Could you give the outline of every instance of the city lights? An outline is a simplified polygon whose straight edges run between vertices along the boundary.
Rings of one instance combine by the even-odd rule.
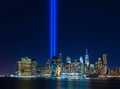
[[[17,62],[17,68],[16,75],[19,77],[24,77],[25,75],[25,77],[29,76],[36,77],[43,77],[48,78],[52,77],[69,78],[74,78],[76,79],[90,77],[105,77],[110,76],[114,77],[119,76],[120,68],[118,68],[114,70],[113,70],[108,67],[108,63],[107,54],[103,54],[103,55],[100,59],[100,56],[97,61],[93,64],[91,64],[90,59],[88,55],[88,51],[85,55],[85,58],[80,57],[80,59],[76,59],[72,60],[71,57],[67,56],[66,59],[66,63],[63,64],[63,61],[62,54],[61,52],[59,56],[56,56],[52,57],[52,61],[51,64],[49,59],[47,60],[45,65],[43,66],[38,65],[37,60],[35,59],[31,59],[28,57],[22,57],[20,61]],[[83,62],[87,60],[88,60],[89,60],[89,65],[86,65],[88,64]],[[87,56],[87,58],[86,60],[86,56]]]
[[[53,55],[52,60],[50,63],[50,59],[46,60],[46,61],[45,65],[39,65],[36,59],[29,58],[28,56],[20,58],[22,59],[18,61],[17,62],[17,70],[15,71],[15,75],[0,75],[0,77],[9,77],[26,78],[38,77],[49,78],[59,78],[57,79],[66,78],[74,79],[89,78],[94,77],[98,78],[115,77],[120,77],[120,67],[115,67],[117,68],[112,69],[108,67],[108,59],[107,54],[103,54],[102,57],[98,57],[98,58],[95,63],[91,63],[91,58],[90,60],[89,55],[87,58],[88,61],[89,59],[89,64],[85,63],[86,59],[86,55],[88,55],[88,53],[88,51],[84,58],[81,56],[80,58],[76,59],[71,59],[71,57],[69,56],[66,57],[66,62],[63,62],[62,52],[59,56],[54,56]]]

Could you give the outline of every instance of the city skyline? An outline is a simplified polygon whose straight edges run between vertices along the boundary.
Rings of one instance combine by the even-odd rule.
[[[84,53],[84,55],[81,55],[77,58],[78,57],[74,58],[73,58],[70,56],[69,55],[65,57],[63,57],[62,53],[59,53],[59,55],[54,56],[51,58],[50,57],[47,59],[46,59],[44,64],[38,63],[41,61],[38,59],[32,58],[28,56],[24,56],[18,59],[24,59],[24,58],[28,60],[33,60],[37,61],[37,65],[41,66],[45,66],[48,61],[49,60],[50,60],[50,64],[52,64],[53,59],[52,58],[55,57],[60,58],[57,56],[61,56],[62,60],[63,65],[62,63],[63,67],[67,62],[67,57],[69,57],[71,61],[70,63],[76,61],[78,61],[82,63],[82,64],[86,64],[88,66],[89,65],[90,67],[90,64],[94,65],[94,67],[98,59],[99,61],[99,58],[102,62],[101,58],[102,60],[102,55],[96,58],[96,61],[93,62],[93,60],[91,60],[88,49],[87,47]],[[15,69],[13,73],[0,73],[1,74],[15,74],[15,72],[17,69],[17,65],[16,64],[18,63],[13,63],[16,65],[15,68]],[[120,66],[116,66],[113,68],[114,67],[111,68],[109,64],[106,65],[108,65],[110,69],[113,69],[118,67]],[[107,59],[108,63],[109,63],[109,59],[107,56]],[[104,53],[103,55],[106,54],[104,55],[108,56],[108,54]],[[89,58],[89,62],[88,60]],[[18,60],[17,59],[17,61],[18,61]],[[69,63],[69,62],[68,61],[68,63]]]
[[[61,52],[62,53],[64,58],[69,55],[72,59],[80,58],[79,57],[85,54],[85,49],[88,47],[90,60],[93,62],[99,57],[101,57],[102,54],[107,53],[108,55],[109,68],[110,67],[120,66],[119,63],[120,63],[119,56],[120,46],[119,48],[120,42],[120,35],[119,37],[120,31],[119,32],[120,27],[119,24],[120,24],[119,20],[120,20],[120,10],[119,2],[112,1],[95,1],[65,0],[62,0],[58,1],[58,11],[57,30],[57,48],[56,50],[58,56]],[[50,53],[49,36],[50,38],[49,29],[49,24],[50,20],[49,11],[49,4],[48,0],[30,0],[32,1],[23,0],[15,2],[14,0],[11,1],[11,4],[8,0],[6,1],[1,2],[0,27],[0,73],[13,73],[16,67],[16,61],[20,59],[21,57],[26,56],[37,59],[40,64],[45,64],[47,59],[49,58]]]
[[[59,56],[53,56],[52,59],[48,59],[44,65],[42,65],[42,66],[38,64],[36,59],[32,59],[28,57],[22,57],[21,60],[17,61],[17,69],[14,75],[12,76],[17,77],[36,77],[49,78],[53,77],[66,78],[85,78],[94,77],[101,78],[99,77],[106,78],[112,77],[112,78],[116,77],[120,77],[120,67],[116,67],[111,69],[108,65],[108,59],[107,54],[103,54],[101,58],[100,56],[95,63],[91,63],[88,52],[87,48],[86,51],[85,58],[81,57],[78,59],[76,59],[72,60],[70,56],[67,56],[65,60],[65,62],[63,62],[62,53],[59,54]]]

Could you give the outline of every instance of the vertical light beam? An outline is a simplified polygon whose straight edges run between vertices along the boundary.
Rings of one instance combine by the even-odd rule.
[[[54,56],[56,56],[56,0],[50,0],[50,59]]]

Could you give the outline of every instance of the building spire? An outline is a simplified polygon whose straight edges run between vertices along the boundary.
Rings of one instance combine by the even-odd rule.
[[[86,49],[85,59],[85,63],[86,65],[89,58],[88,51],[87,47]]]
[[[88,49],[86,47],[86,55],[88,55]]]

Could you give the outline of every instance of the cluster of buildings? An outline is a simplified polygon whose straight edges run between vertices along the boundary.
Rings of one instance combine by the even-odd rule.
[[[21,60],[17,62],[17,72],[16,70],[17,76],[27,76],[44,77],[49,77],[53,76],[58,77],[56,76],[63,77],[94,77],[103,76],[105,77],[113,75],[119,75],[120,73],[120,69],[119,67],[114,69],[109,69],[108,67],[107,58],[107,54],[103,54],[103,57],[102,58],[98,58],[97,62],[95,64],[91,64],[90,61],[87,49],[86,52],[84,60],[83,57],[80,57],[78,61],[76,58],[73,62],[69,56],[66,57],[66,62],[67,63],[63,64],[62,54],[60,53],[59,57],[54,56],[53,55],[52,60],[51,62],[49,58],[44,66],[42,66],[38,65],[37,60],[33,59],[28,58],[30,57],[25,57],[21,58]],[[85,60],[85,64],[84,62]]]

